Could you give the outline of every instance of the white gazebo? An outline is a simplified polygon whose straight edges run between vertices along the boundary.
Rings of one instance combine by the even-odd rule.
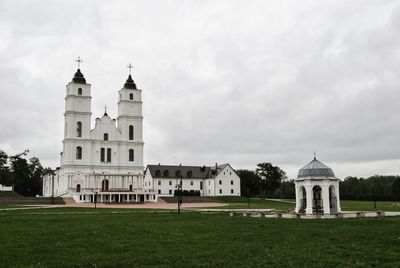
[[[335,177],[333,171],[314,157],[312,161],[299,170],[297,179],[295,179],[296,202],[296,206],[295,213],[316,214],[335,214],[341,211],[339,193],[339,179]]]

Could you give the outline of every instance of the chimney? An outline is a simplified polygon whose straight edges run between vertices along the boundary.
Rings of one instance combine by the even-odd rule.
[[[218,170],[218,165],[219,164],[215,163],[215,169]]]

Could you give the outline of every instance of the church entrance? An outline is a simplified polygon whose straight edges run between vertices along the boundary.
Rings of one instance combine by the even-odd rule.
[[[318,214],[323,212],[322,207],[323,207],[322,202],[321,196],[322,188],[319,186],[317,185],[313,187],[313,213]]]

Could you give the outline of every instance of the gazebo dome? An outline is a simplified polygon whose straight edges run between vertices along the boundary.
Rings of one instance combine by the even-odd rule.
[[[314,159],[309,163],[299,170],[298,175],[298,179],[306,178],[313,179],[317,179],[316,178],[320,179],[322,177],[327,177],[331,179],[336,179],[334,173],[331,168],[330,168],[319,161],[318,161],[315,156]]]

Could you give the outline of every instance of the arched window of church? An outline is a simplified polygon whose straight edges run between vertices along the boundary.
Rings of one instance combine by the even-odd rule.
[[[104,133],[104,137],[103,137],[106,142],[108,139],[108,133]]]
[[[107,162],[111,162],[111,148],[107,148]]]
[[[76,188],[76,192],[80,192],[81,191],[81,187],[80,184],[77,184]]]
[[[134,94],[130,93],[129,98],[131,100],[133,100],[133,95]]]
[[[77,122],[77,137],[81,137],[82,135],[82,123],[81,122]]]
[[[129,140],[133,140],[134,138],[134,129],[133,125],[130,125],[129,128]]]
[[[76,149],[76,159],[82,159],[82,147],[81,146],[77,146]]]
[[[78,95],[82,95],[82,88],[78,88]]]
[[[105,161],[105,148],[101,148],[100,153],[100,161],[103,162]]]
[[[131,149],[129,151],[129,161],[134,161],[134,151],[135,150]]]

